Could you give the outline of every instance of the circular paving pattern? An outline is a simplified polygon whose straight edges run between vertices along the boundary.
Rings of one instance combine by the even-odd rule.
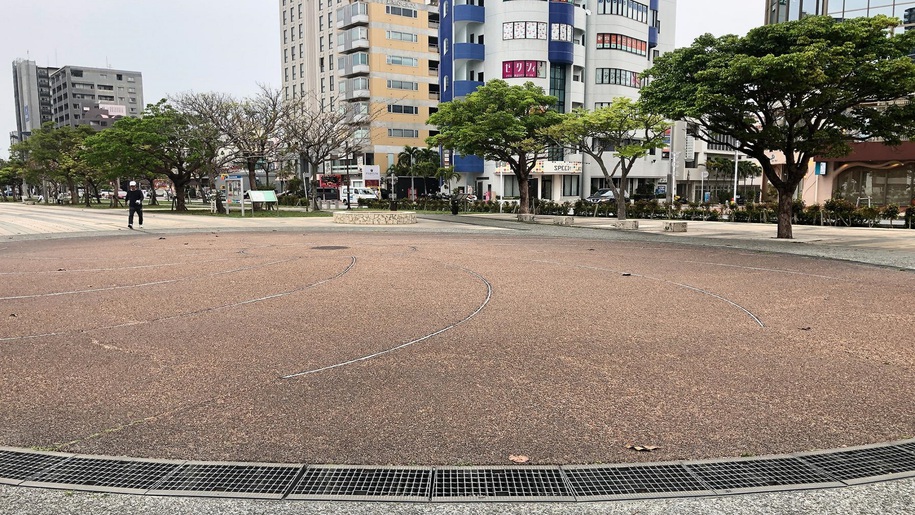
[[[915,373],[911,333],[915,320],[910,301],[913,275],[888,269],[805,257],[658,243],[494,235],[263,232],[109,237],[5,243],[0,250],[0,445],[95,454],[182,459],[356,464],[435,465],[510,464],[509,455],[526,455],[532,464],[643,462],[770,454],[897,440],[915,435],[915,409],[909,392]],[[636,452],[628,446],[658,447],[650,452]]]

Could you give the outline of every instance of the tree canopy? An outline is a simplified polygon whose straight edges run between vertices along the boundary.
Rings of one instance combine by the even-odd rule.
[[[541,131],[553,141],[566,148],[584,153],[594,159],[604,175],[607,185],[613,190],[617,204],[617,217],[621,220],[626,220],[626,186],[628,175],[636,161],[648,155],[650,151],[664,145],[664,135],[669,126],[662,116],[647,111],[642,104],[625,97],[617,97],[607,106],[591,111],[579,109],[563,115],[561,122]],[[605,153],[611,154],[614,161],[610,169],[606,160]],[[617,171],[621,187],[616,186],[612,178],[617,177]]]
[[[192,179],[209,170],[218,156],[218,149],[210,140],[215,134],[210,125],[191,114],[180,112],[163,100],[157,104],[148,106],[144,111],[142,118],[129,117],[120,119],[111,127],[92,136],[88,141],[91,161],[97,166],[107,166],[125,175],[150,174],[160,174],[169,178],[175,187],[176,210],[185,211],[185,189]]]
[[[893,145],[915,129],[915,105],[903,100],[915,92],[915,64],[908,56],[915,47],[915,31],[891,33],[899,21],[883,16],[839,20],[813,15],[800,20],[754,28],[744,37],[730,35],[717,38],[707,34],[696,39],[691,45],[659,57],[647,74],[650,80],[641,95],[648,107],[672,119],[684,119],[697,123],[699,139],[719,143],[730,141],[738,150],[759,161],[765,175],[779,193],[778,238],[791,238],[792,201],[797,187],[806,174],[809,161],[817,156],[838,157],[851,152],[850,142],[876,138]],[[787,160],[780,175],[771,161],[773,150],[782,152]]]
[[[27,171],[25,179],[34,180],[41,178],[66,184],[71,196],[70,202],[74,204],[78,202],[77,183],[89,181],[93,170],[85,164],[81,157],[85,140],[95,133],[92,128],[85,125],[55,128],[53,122],[47,122],[24,141],[17,143],[11,147],[11,152],[26,156],[25,161]]]
[[[504,162],[509,166],[518,181],[520,193],[520,213],[529,213],[528,179],[538,160],[545,158],[549,145],[548,139],[540,131],[558,122],[561,115],[551,108],[557,103],[556,97],[546,95],[543,89],[528,81],[522,86],[511,86],[503,80],[491,80],[464,98],[440,104],[437,112],[430,116],[428,123],[437,127],[439,133],[426,139],[428,145],[456,151],[463,155],[475,155],[487,160]]]

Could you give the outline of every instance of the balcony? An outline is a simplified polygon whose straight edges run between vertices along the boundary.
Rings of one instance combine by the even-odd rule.
[[[454,43],[454,61],[463,60],[470,60],[483,61],[485,58],[485,47],[483,44],[471,43]]]
[[[454,83],[454,98],[463,97],[474,92],[479,87],[483,86],[485,84],[481,81],[459,80],[455,80]]]
[[[482,173],[484,170],[484,162],[482,158],[477,156],[472,156],[455,155],[453,159],[454,166],[454,170],[459,173]]]
[[[485,23],[485,8],[481,6],[469,5],[454,5],[454,23],[466,22]]]
[[[344,98],[348,101],[369,99],[370,95],[370,89],[354,89],[345,93]]]
[[[368,39],[356,39],[358,40],[349,41],[337,46],[337,52],[341,54],[350,53],[356,51],[363,50],[367,51],[370,47]]]

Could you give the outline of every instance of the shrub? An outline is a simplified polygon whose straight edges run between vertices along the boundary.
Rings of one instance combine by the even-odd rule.
[[[855,210],[855,205],[846,199],[838,198],[833,198],[824,202],[824,209],[832,224],[836,225],[841,222],[844,225],[848,226],[852,225],[852,215]]]
[[[900,207],[895,204],[889,204],[884,206],[880,213],[880,217],[889,221],[892,227],[892,221],[899,217],[900,211]]]

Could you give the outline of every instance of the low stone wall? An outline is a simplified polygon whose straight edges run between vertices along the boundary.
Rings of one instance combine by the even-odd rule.
[[[683,221],[664,221],[664,232],[687,232],[687,222]]]
[[[345,224],[368,225],[389,225],[412,224],[417,223],[416,213],[408,211],[382,212],[355,210],[343,210],[333,212],[333,219],[334,223]]]
[[[620,221],[616,221],[611,223],[614,228],[622,230],[638,230],[639,225],[637,220],[624,220]]]

